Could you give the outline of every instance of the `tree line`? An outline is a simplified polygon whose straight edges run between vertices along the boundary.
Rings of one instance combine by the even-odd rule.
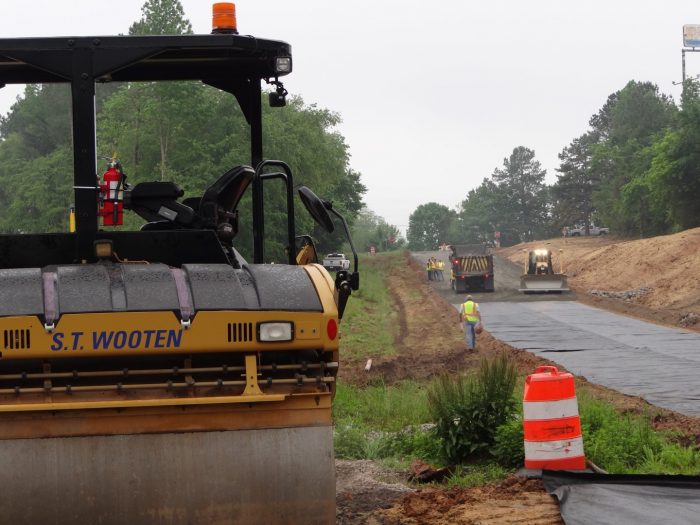
[[[625,237],[645,237],[669,233],[700,226],[700,86],[694,79],[684,82],[683,94],[678,105],[653,83],[631,81],[622,89],[611,94],[598,112],[591,116],[588,130],[565,146],[559,154],[556,183],[545,184],[546,172],[536,159],[534,150],[519,145],[477,188],[470,190],[455,210],[434,202],[421,205],[410,215],[407,239],[412,249],[435,249],[441,242],[462,243],[493,241],[497,231],[502,245],[558,235],[564,227],[580,223],[587,230],[592,223],[609,227],[614,234]]]
[[[477,187],[469,191],[456,210],[435,202],[421,205],[410,215],[407,241],[412,249],[431,249],[443,243],[492,241],[497,231],[503,245],[559,234],[562,227],[580,223],[587,227],[594,221],[620,236],[650,236],[700,226],[700,86],[693,80],[686,82],[679,105],[652,83],[633,81],[609,96],[602,108],[589,119],[589,129],[561,150],[556,183],[549,185],[533,150],[520,145]],[[98,166],[106,165],[103,159],[117,152],[131,183],[152,180],[173,180],[185,190],[186,196],[197,196],[231,166],[249,163],[248,128],[234,97],[198,82],[116,83],[96,86]],[[0,120],[0,232],[66,231],[73,195],[70,93],[67,85],[27,85],[24,94]],[[296,183],[308,185],[348,218],[358,250],[388,251],[406,246],[399,229],[363,206],[365,188],[358,173],[350,167],[348,146],[337,128],[341,117],[293,95],[285,108],[263,107],[265,157],[286,160],[294,170]],[[193,32],[178,0],[145,0],[141,18],[129,27],[129,35],[184,34]],[[284,260],[284,192],[278,187],[265,192],[267,232],[271,234],[265,249],[271,260]],[[321,231],[302,210],[297,217],[298,230],[312,233],[322,253],[341,250],[343,236],[340,224],[332,235]],[[235,244],[245,256],[252,252],[252,232],[246,221],[251,204],[248,196],[241,203],[242,225]],[[139,228],[139,221],[131,218],[126,227]]]

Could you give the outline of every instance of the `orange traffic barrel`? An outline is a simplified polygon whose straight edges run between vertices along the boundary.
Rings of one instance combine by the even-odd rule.
[[[560,373],[555,366],[541,366],[526,378],[523,400],[523,414],[525,457],[525,467],[533,469],[574,470],[582,470],[586,469],[581,428],[573,375],[569,373]]]

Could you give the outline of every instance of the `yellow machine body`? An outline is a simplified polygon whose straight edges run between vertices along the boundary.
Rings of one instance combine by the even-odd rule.
[[[551,251],[544,249],[537,249],[529,252],[525,265],[524,273],[520,276],[520,286],[519,291],[526,293],[559,293],[569,291],[567,279],[567,275],[562,271],[556,274],[552,261],[552,255]]]
[[[333,523],[336,515],[331,410],[338,364],[338,316],[331,277],[319,264],[303,266],[323,308],[318,311],[256,310],[197,311],[185,327],[174,311],[75,313],[62,315],[50,332],[38,316],[0,317],[0,340],[3,344],[0,377],[0,482],[15,487],[0,494],[4,515],[13,523],[123,523],[126,516],[130,523]],[[260,342],[257,325],[268,322],[292,323],[291,341]],[[43,501],[41,505],[15,505],[21,495]]]

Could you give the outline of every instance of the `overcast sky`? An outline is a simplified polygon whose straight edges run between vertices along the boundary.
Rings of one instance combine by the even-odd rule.
[[[472,1],[356,0],[350,3],[331,0],[240,0],[236,5],[240,33],[288,41],[293,47],[294,71],[284,82],[290,92],[342,115],[340,130],[350,147],[352,168],[360,172],[368,191],[364,199],[371,210],[405,231],[410,214],[421,204],[435,201],[453,208],[500,165],[516,145],[534,149],[551,182],[556,180],[557,155],[572,139],[586,131],[589,117],[601,107],[608,96],[632,79],[657,83],[661,91],[679,99],[680,88],[672,84],[681,80],[682,25],[700,23],[698,0],[529,0]],[[140,17],[143,0],[0,0],[0,37],[122,34]],[[196,33],[210,33],[211,1],[180,0]],[[15,87],[0,89],[0,113],[5,114],[20,91]],[[700,74],[700,54],[688,53],[688,75]]]

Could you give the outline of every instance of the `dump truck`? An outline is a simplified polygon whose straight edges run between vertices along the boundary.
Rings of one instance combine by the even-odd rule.
[[[0,235],[0,470],[2,522],[16,524],[52,524],[335,523],[335,480],[331,410],[339,364],[339,323],[351,292],[359,288],[357,257],[343,216],[306,186],[295,187],[291,168],[282,161],[264,160],[262,126],[263,81],[270,82],[269,105],[284,106],[287,93],[280,78],[292,72],[291,46],[285,42],[238,35],[234,17],[215,10],[213,34],[165,36],[109,36],[0,39],[0,84],[66,83],[71,89],[75,232]],[[102,177],[97,176],[95,85],[102,82],[149,83],[173,80],[197,81],[232,95],[239,104],[250,131],[250,165],[233,166],[221,175],[203,175],[210,182],[204,193],[183,199],[183,190],[168,180],[128,184],[120,161],[112,157]],[[354,254],[354,268],[332,276],[319,264],[311,236],[296,232],[295,203],[297,196],[316,222],[327,231],[342,223]],[[266,229],[263,190],[276,183],[286,197],[286,264],[265,264]],[[241,199],[251,193],[252,209],[244,222],[252,231],[252,261],[247,261],[236,247]],[[112,230],[130,212],[146,223],[136,231]],[[217,4],[233,12],[233,4]]]
[[[469,244],[465,245],[451,245],[451,280],[452,288],[456,293],[477,292],[494,292],[494,270],[493,257],[489,252],[488,246],[481,244]]]
[[[561,268],[559,273],[555,273],[552,261],[552,252],[547,249],[537,249],[528,252],[528,256],[525,265],[524,272],[520,279],[520,286],[519,291],[526,293],[558,293],[569,291],[567,283],[567,277],[563,269],[563,258],[560,257]]]

